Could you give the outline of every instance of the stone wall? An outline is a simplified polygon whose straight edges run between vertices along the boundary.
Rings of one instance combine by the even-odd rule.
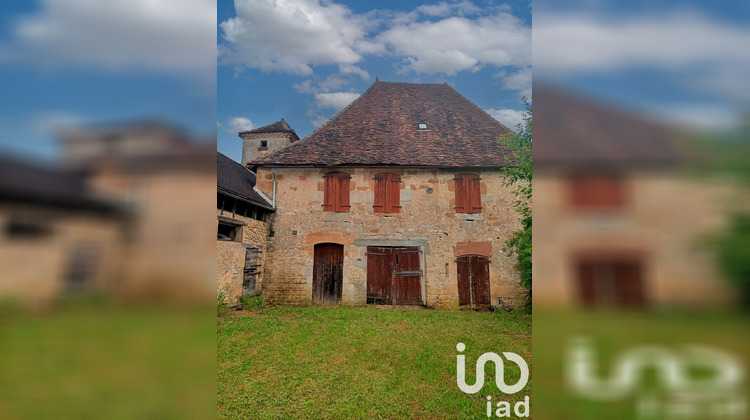
[[[262,290],[263,280],[263,266],[265,262],[266,244],[269,229],[268,224],[261,221],[239,215],[226,211],[217,210],[217,215],[233,219],[246,224],[241,226],[242,236],[241,241],[217,241],[217,289],[219,293],[224,292],[226,296],[225,300],[230,303],[236,303],[238,298],[242,295],[243,272],[247,245],[259,245],[263,247],[263,252],[259,258],[261,266],[256,279],[256,291]]]
[[[642,261],[644,283],[648,301],[654,305],[720,305],[733,300],[732,292],[718,273],[709,247],[703,245],[709,234],[723,225],[726,206],[736,194],[728,182],[708,182],[691,175],[674,172],[646,172],[631,174],[624,182],[629,199],[625,207],[615,211],[582,211],[573,207],[569,198],[570,182],[565,173],[548,171],[537,175],[535,179],[533,213],[534,217],[533,248],[534,305],[539,306],[576,306],[579,300],[574,264],[579,257],[590,255],[634,255]]]
[[[273,132],[269,133],[245,133],[240,135],[243,140],[243,147],[241,164],[245,166],[247,162],[278,149],[291,143],[292,134],[285,132]],[[267,141],[267,148],[261,148],[261,141]]]
[[[310,301],[312,293],[314,246],[320,243],[344,244],[344,278],[342,300],[344,304],[359,305],[366,304],[367,246],[419,246],[422,251],[421,267],[424,273],[422,284],[423,301],[429,306],[456,307],[458,301],[456,256],[483,251],[491,254],[490,276],[492,304],[496,304],[498,297],[509,298],[519,304],[522,294],[514,258],[501,250],[509,236],[520,227],[513,205],[515,198],[510,187],[504,187],[501,172],[497,170],[470,171],[464,170],[344,168],[339,170],[350,174],[350,213],[323,212],[324,182],[323,175],[330,170],[317,168],[276,168],[277,210],[272,224],[273,236],[269,238],[267,263],[265,269],[264,294],[268,300],[302,303]],[[480,173],[483,213],[474,215],[455,214],[454,175],[463,172]],[[374,175],[383,172],[398,173],[401,177],[400,191],[401,213],[384,215],[373,213]],[[258,170],[257,187],[270,197],[273,193],[273,175],[270,169],[262,167]]]

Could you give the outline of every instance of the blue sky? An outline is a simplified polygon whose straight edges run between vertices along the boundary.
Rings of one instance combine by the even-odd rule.
[[[213,136],[216,128],[215,43],[216,5],[212,0],[162,0],[157,3],[146,0],[109,0],[103,3],[84,0],[41,0],[32,2],[1,2],[0,11],[0,86],[4,99],[0,108],[0,152],[51,160],[58,158],[57,131],[66,125],[156,119],[169,121],[198,136]]]
[[[746,1],[707,2],[698,0],[678,1],[613,1],[589,0],[573,4],[551,0],[536,0],[534,4],[533,55],[534,81],[553,81],[570,89],[609,100],[654,118],[679,125],[690,130],[727,130],[735,128],[743,114],[748,113],[750,101],[750,3]]]
[[[218,150],[236,160],[240,160],[241,144],[236,132],[273,123],[283,117],[300,136],[304,137],[354,99],[378,78],[383,81],[435,83],[445,82],[502,122],[514,129],[524,108],[521,98],[530,95],[531,79],[531,5],[529,1],[382,1],[252,0],[254,1],[219,1],[217,37],[219,47],[218,70]]]

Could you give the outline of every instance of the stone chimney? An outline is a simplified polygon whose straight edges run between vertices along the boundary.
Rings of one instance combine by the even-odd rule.
[[[299,140],[299,138],[294,131],[283,118],[280,121],[261,127],[251,130],[240,132],[239,137],[243,139],[243,148],[241,165],[246,166],[249,161],[285,146]]]

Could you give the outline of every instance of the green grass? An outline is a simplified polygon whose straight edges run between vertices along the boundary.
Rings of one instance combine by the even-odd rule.
[[[600,402],[585,398],[572,390],[564,377],[565,357],[575,338],[588,338],[598,361],[598,378],[608,379],[615,361],[627,350],[647,345],[660,347],[679,357],[685,354],[686,345],[699,345],[709,347],[732,356],[747,369],[750,364],[750,341],[748,337],[750,316],[736,312],[656,312],[646,313],[598,312],[558,312],[536,311],[534,315],[534,343],[537,378],[533,413],[536,419],[614,420],[638,418],[636,408],[637,392],[658,395],[659,401],[668,401],[669,395],[657,371],[645,371],[645,376],[631,395],[613,402]],[[689,419],[727,419],[727,417],[699,414]],[[750,401],[747,387],[743,390],[746,401]],[[666,414],[656,418],[669,418]]]
[[[215,328],[211,309],[167,308],[116,308],[103,305],[80,304],[60,308],[51,313],[31,315],[8,311],[0,314],[0,416],[4,419],[28,418],[81,419],[126,419],[141,418],[162,419],[211,418],[215,416]]]
[[[225,418],[472,418],[484,416],[487,395],[493,395],[493,401],[516,401],[531,393],[531,380],[524,390],[512,396],[502,396],[494,385],[494,369],[488,363],[486,387],[476,395],[465,395],[456,385],[456,344],[461,341],[467,345],[467,383],[474,383],[474,361],[484,352],[512,351],[521,355],[531,364],[531,316],[526,314],[479,312],[456,312],[424,310],[335,307],[282,308],[266,309],[218,318],[218,418]],[[519,371],[513,363],[506,363],[506,383],[516,383]]]

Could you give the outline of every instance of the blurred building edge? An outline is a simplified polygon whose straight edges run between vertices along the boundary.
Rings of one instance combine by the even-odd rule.
[[[43,305],[68,291],[89,290],[105,293],[122,300],[211,301],[215,271],[214,225],[210,223],[213,213],[212,198],[216,167],[214,163],[215,141],[196,141],[177,129],[164,123],[144,122],[140,123],[107,124],[71,128],[62,133],[64,166],[54,169],[31,163],[10,160],[2,165],[0,220],[3,224],[1,298],[18,299],[24,304]]]
[[[689,153],[688,133],[659,124],[604,103],[598,103],[548,85],[534,85],[534,217],[533,248],[534,306],[539,307],[552,306],[633,308],[687,306],[718,306],[735,300],[734,292],[720,276],[708,248],[700,246],[706,235],[723,226],[726,211],[721,207],[731,198],[732,186],[695,176],[690,170],[702,157]]]

